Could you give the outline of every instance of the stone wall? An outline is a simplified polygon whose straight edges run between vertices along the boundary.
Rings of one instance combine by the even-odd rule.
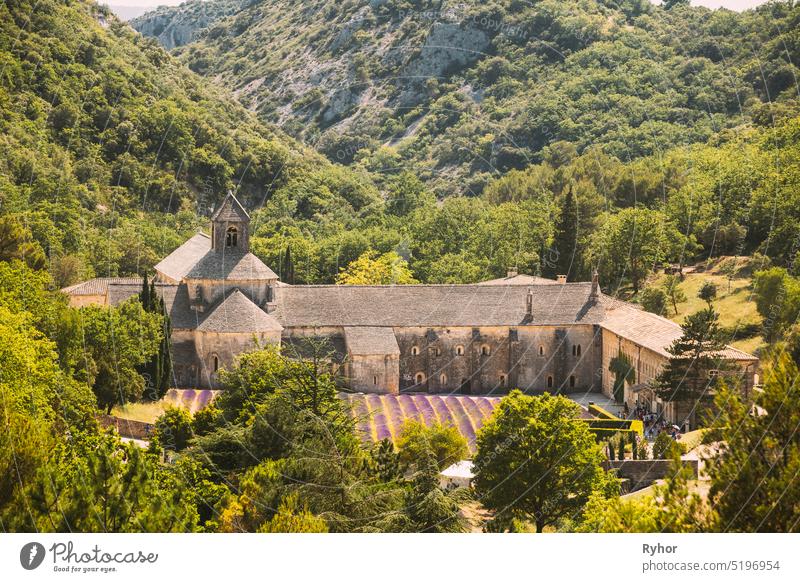
[[[606,396],[613,398],[614,375],[609,371],[610,361],[621,353],[625,354],[632,364],[636,373],[634,384],[651,382],[660,372],[662,367],[667,361],[666,357],[647,348],[643,347],[608,330],[602,329],[602,391]],[[630,401],[628,406],[633,406],[636,402]]]
[[[114,427],[120,436],[130,438],[141,440],[149,440],[154,430],[154,425],[139,421],[119,418],[112,416],[100,414],[98,420],[103,428]]]
[[[458,392],[469,394],[503,393],[515,388],[533,392],[582,392],[600,389],[601,336],[592,325],[575,325],[566,327],[541,326],[531,327],[469,327],[396,328],[395,332],[400,350],[400,390],[442,392]]]
[[[400,377],[399,368],[399,356],[386,354],[388,355],[368,355],[348,356],[346,372],[349,386],[352,390],[368,393],[398,394]]]
[[[233,368],[236,357],[245,352],[251,351],[259,346],[280,343],[281,337],[280,331],[272,332],[219,333],[209,332],[195,332],[195,343],[197,354],[197,363],[200,369],[199,388],[218,388],[218,375],[220,370]]]
[[[605,470],[615,470],[618,477],[629,480],[631,490],[636,490],[647,486],[656,480],[664,478],[671,473],[672,460],[655,459],[651,460],[628,460],[604,461]],[[682,463],[684,467],[689,467],[695,479],[699,476],[699,461],[695,459],[688,460],[684,459]]]

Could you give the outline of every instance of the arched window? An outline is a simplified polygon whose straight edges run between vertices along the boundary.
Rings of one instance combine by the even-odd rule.
[[[416,346],[412,346],[411,351],[411,355],[413,356],[417,356],[419,353],[419,348]]]
[[[553,377],[554,376],[551,375],[547,376],[547,388],[553,388]]]
[[[214,355],[213,358],[213,371],[216,372],[218,371],[219,367],[219,359],[217,355]]]
[[[504,388],[506,387],[506,383],[507,379],[506,375],[502,374],[500,376],[500,386]]]
[[[447,383],[447,378],[446,374],[441,374],[439,379],[440,383],[440,385],[446,385]]]
[[[573,356],[577,356],[577,357],[581,356],[581,345],[577,344],[576,344],[572,346],[572,348]]]
[[[417,385],[422,385],[425,381],[425,377],[424,373],[420,372],[418,372],[415,377],[415,381]]]
[[[238,231],[236,227],[229,227],[226,232],[226,247],[234,247],[238,246]]]
[[[576,380],[574,375],[571,375],[569,379],[569,384],[570,388],[574,388],[576,383]]]
[[[483,345],[481,349],[481,351],[482,355],[486,356],[490,355],[491,351],[490,346],[488,345]]]
[[[376,385],[378,384],[378,379],[377,375],[374,375],[373,378],[373,384]]]
[[[540,345],[538,349],[539,355],[539,356],[543,356],[545,355],[544,346]]]
[[[459,356],[463,356],[464,354],[464,347],[460,345],[456,347],[456,355]]]
[[[440,347],[436,347],[434,351],[436,356],[441,356],[442,351]]]

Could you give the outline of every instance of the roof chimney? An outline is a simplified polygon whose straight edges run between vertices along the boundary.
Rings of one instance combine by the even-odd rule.
[[[507,271],[507,278],[510,278],[515,277],[518,275],[518,271],[517,267],[510,267]]]
[[[592,285],[591,289],[590,298],[598,298],[600,293],[599,284],[599,275],[597,269],[595,268],[592,274]]]
[[[560,284],[565,284],[567,281],[567,276],[565,275],[557,275],[557,282]]]

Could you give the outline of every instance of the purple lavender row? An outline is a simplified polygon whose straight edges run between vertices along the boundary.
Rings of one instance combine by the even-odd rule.
[[[475,437],[475,430],[470,419],[467,411],[463,405],[462,399],[454,396],[448,396],[443,399],[444,403],[451,412],[451,416],[456,420],[456,426],[461,434],[467,439],[469,443],[474,443]]]
[[[373,394],[367,394],[366,398],[369,408],[371,409],[372,415],[371,423],[375,430],[375,434],[378,440],[382,440],[386,438],[391,439],[392,436],[388,426],[386,416],[384,412],[380,396]]]
[[[382,407],[388,420],[391,431],[393,435],[398,435],[405,419],[398,401],[397,397],[393,395],[384,395],[380,397],[382,403]]]
[[[437,416],[427,396],[428,395],[413,395],[414,401],[420,411],[422,416],[419,420],[423,421],[428,427],[436,423]]]
[[[457,426],[449,410],[440,396],[430,396],[430,403],[437,415],[440,423],[444,425],[449,424],[453,426]]]

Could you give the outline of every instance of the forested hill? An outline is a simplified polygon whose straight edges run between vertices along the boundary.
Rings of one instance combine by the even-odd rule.
[[[691,7],[680,2],[668,11],[645,0],[494,0],[249,0],[237,13],[207,25],[196,42],[178,48],[175,53],[195,71],[233,89],[245,105],[340,163],[357,162],[381,172],[388,160],[412,168],[440,193],[479,193],[490,178],[543,160],[547,146],[563,140],[581,151],[594,144],[621,161],[656,154],[676,145],[704,142],[720,130],[764,119],[763,102],[795,104],[800,46],[800,8],[781,0],[744,13]],[[168,27],[168,13],[182,21],[195,6],[189,2],[180,7],[158,10],[159,23]],[[222,15],[231,5],[230,0],[203,2],[204,10]],[[146,15],[134,24],[146,33]]]
[[[98,5],[87,0],[8,0],[0,4],[0,216],[4,249],[10,244],[5,237],[21,224],[48,255],[57,286],[88,277],[141,274],[198,229],[211,207],[233,186],[252,208],[277,194],[298,215],[330,215],[343,225],[379,197],[369,178],[330,165],[325,158],[277,131],[270,130],[244,108],[172,58],[154,40],[146,39]],[[315,202],[303,203],[294,195],[300,190]]]

